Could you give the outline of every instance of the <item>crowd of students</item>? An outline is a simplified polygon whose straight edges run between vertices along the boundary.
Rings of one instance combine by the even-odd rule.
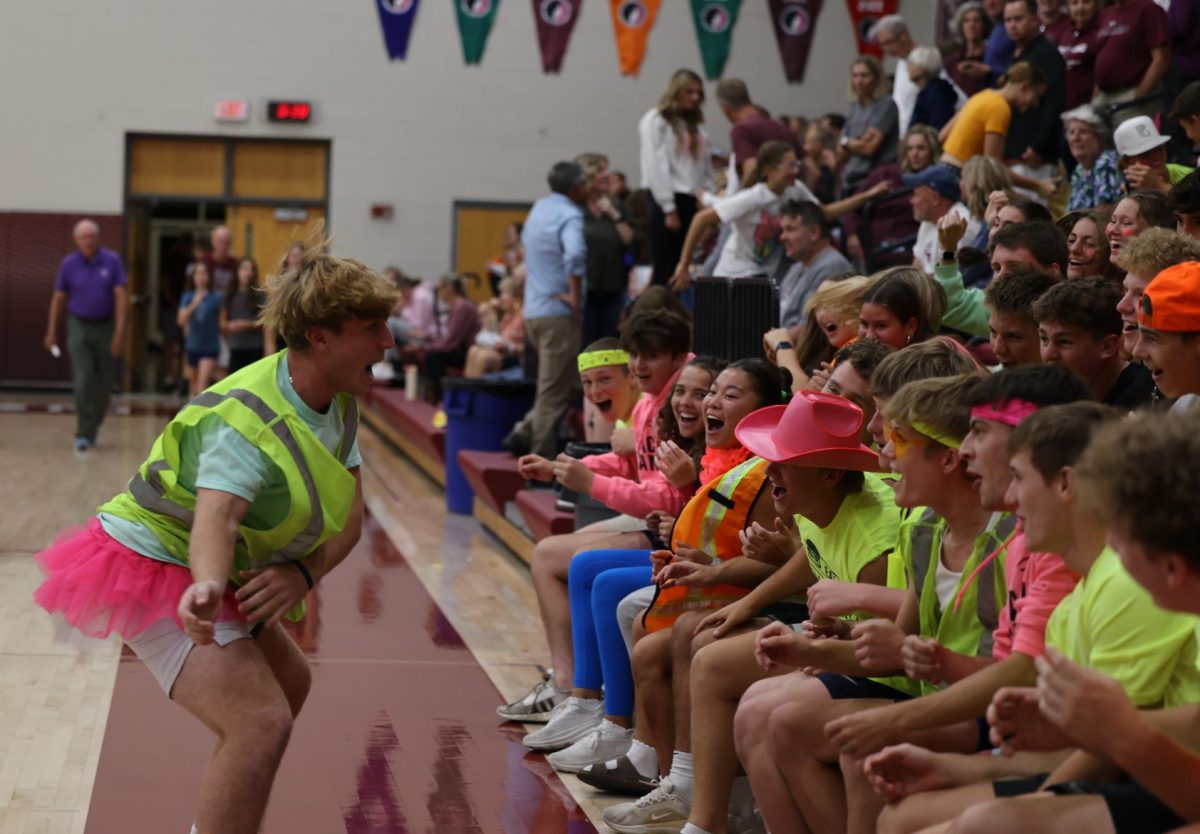
[[[819,199],[790,140],[768,139],[729,167],[741,184],[709,204],[648,170],[662,156],[647,151],[665,129],[680,154],[704,139],[695,122],[673,131],[667,110],[703,98],[686,72],[642,123],[643,173],[654,199],[646,229],[655,281],[686,293],[704,240],[720,230],[711,272],[723,277],[778,275],[782,325],[763,334],[764,358],[727,359],[692,354],[698,335],[684,309],[640,303],[626,314],[618,336],[588,340],[575,361],[585,399],[612,429],[612,452],[577,459],[528,453],[518,463],[529,480],[555,481],[610,508],[612,518],[536,543],[532,568],[552,666],[528,694],[497,710],[504,719],[542,724],[524,743],[597,790],[626,795],[603,816],[617,832],[852,831],[1168,831],[1200,822],[1200,807],[1188,787],[1200,772],[1197,553],[1187,531],[1196,514],[1193,472],[1200,463],[1200,175],[1118,155],[1114,188],[1101,181],[1069,210],[1057,181],[1021,198],[1011,168],[982,148],[946,157],[933,130],[912,126],[896,174],[909,188],[921,245],[901,264],[865,275],[852,220],[833,230],[832,221],[892,188],[869,164],[841,202]],[[1082,146],[1110,123],[1094,111],[1069,113],[1066,136],[1079,164],[1098,170],[1105,152]],[[717,96],[735,128],[760,114],[741,84],[721,83]],[[1007,72],[1014,104],[1039,101],[1039,80],[1018,63]],[[880,45],[897,31],[895,20],[881,23]],[[810,151],[804,162],[838,164]],[[863,77],[861,105],[872,105]]]

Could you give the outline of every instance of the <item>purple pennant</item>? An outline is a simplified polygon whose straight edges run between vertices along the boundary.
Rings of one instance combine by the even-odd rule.
[[[387,50],[391,60],[405,60],[408,43],[417,12],[420,0],[375,0]]]
[[[532,0],[544,73],[559,73],[567,46],[577,19],[582,0]]]
[[[795,83],[803,81],[808,57],[818,16],[822,5],[822,0],[768,0],[773,20],[773,26],[784,67],[787,81]]]

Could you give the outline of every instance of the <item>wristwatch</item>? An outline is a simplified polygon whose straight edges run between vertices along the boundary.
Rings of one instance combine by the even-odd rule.
[[[776,352],[787,349],[794,349],[794,345],[790,342],[785,340],[778,343],[775,347]]]
[[[953,262],[956,260],[957,256],[956,250],[943,250],[942,255],[942,262]]]

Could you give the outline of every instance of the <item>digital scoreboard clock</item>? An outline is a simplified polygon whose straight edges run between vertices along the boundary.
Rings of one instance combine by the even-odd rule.
[[[312,116],[312,105],[310,101],[284,100],[270,100],[268,104],[268,121],[279,123],[308,123]]]

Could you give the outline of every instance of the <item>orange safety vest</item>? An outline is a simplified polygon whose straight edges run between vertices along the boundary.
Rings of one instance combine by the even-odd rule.
[[[674,549],[684,545],[704,551],[722,561],[741,556],[740,532],[748,525],[753,504],[766,483],[767,460],[753,457],[700,488],[684,507],[674,524],[671,537]],[[747,594],[750,590],[730,584],[702,588],[678,586],[657,589],[655,597],[643,618],[644,627],[650,632],[670,627],[681,614],[687,611],[719,608]]]

